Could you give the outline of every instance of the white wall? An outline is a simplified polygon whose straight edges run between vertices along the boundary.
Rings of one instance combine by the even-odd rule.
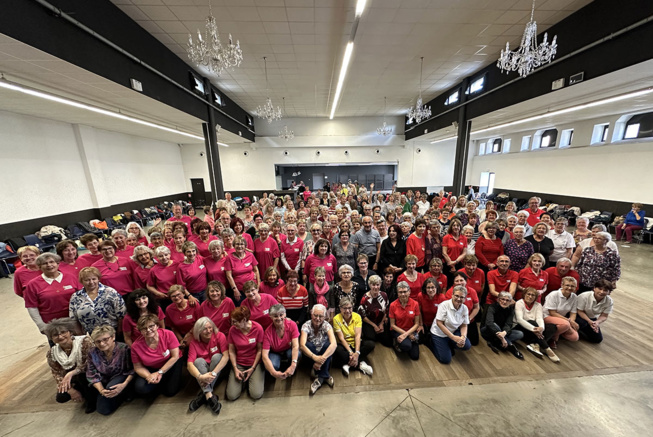
[[[481,171],[490,171],[496,174],[495,186],[503,189],[619,201],[632,202],[653,203],[653,193],[650,182],[650,168],[653,161],[653,141],[625,141],[611,142],[613,130],[619,115],[609,117],[580,121],[565,125],[557,125],[559,145],[562,130],[573,128],[574,132],[571,147],[564,149],[555,148],[519,152],[523,135],[534,135],[534,130],[495,135],[511,139],[511,152],[506,154],[495,154],[478,156],[480,140],[471,142],[471,151],[474,155],[467,174],[467,183],[478,185]],[[589,145],[594,124],[610,122],[609,140],[607,144]]]
[[[185,192],[181,155],[177,144],[164,142],[34,117],[0,111],[0,181],[2,188],[2,207],[0,211],[0,224],[89,209]]]

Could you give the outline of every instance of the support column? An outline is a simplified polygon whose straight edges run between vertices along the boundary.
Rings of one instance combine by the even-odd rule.
[[[467,120],[466,111],[466,105],[459,109],[458,127],[455,156],[454,160],[453,193],[455,195],[464,194],[465,190],[465,182],[469,149],[469,145],[471,128],[471,121]]]
[[[216,127],[214,112],[210,107],[208,110],[209,115],[208,119],[209,119],[208,123],[203,123],[203,130],[205,141],[206,154],[210,180],[211,202],[214,203],[219,199],[224,197],[224,190],[219,155],[219,147],[217,142]]]

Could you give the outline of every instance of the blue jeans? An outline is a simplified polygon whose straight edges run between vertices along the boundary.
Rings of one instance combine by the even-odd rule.
[[[458,347],[454,341],[447,337],[441,337],[431,334],[432,342],[432,352],[438,361],[443,364],[449,364],[451,361],[453,356],[452,351],[456,349],[465,351],[471,349],[471,344],[468,338],[465,338],[465,343],[462,348]],[[452,333],[454,336],[461,336],[460,329],[459,329]]]
[[[326,379],[330,378],[329,369],[331,363],[332,357],[330,356],[316,373],[317,373],[318,378]],[[316,346],[311,342],[306,341],[306,346],[312,353],[316,355],[323,355],[330,345],[329,343],[325,343],[319,351]]]
[[[277,353],[270,351],[268,356],[273,366],[276,371],[280,371],[281,367],[282,361],[286,362],[289,366],[292,360],[292,348],[280,353]],[[301,351],[298,351],[298,355],[297,362],[301,359],[302,356]]]
[[[97,393],[97,399],[96,403],[97,407],[97,412],[102,415],[109,415],[116,411],[132,389],[131,384],[122,391],[118,396],[111,398],[107,398]],[[105,388],[109,389],[114,386],[123,383],[127,379],[127,375],[117,375],[107,383]]]
[[[481,335],[484,339],[492,344],[498,348],[502,348],[502,343],[500,339],[495,334],[503,330],[495,323],[490,324],[481,328]],[[506,336],[505,339],[508,345],[510,345],[519,340],[523,338],[524,334],[523,332],[515,329],[510,331]]]
[[[203,290],[203,291],[196,293],[194,293],[190,292],[190,294],[198,300],[200,304],[204,302],[206,299],[206,290]]]

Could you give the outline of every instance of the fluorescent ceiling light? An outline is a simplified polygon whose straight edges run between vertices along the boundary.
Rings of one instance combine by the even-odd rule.
[[[546,118],[553,117],[581,110],[612,103],[641,96],[653,92],[653,88],[642,90],[621,95],[596,101],[567,108],[515,121],[479,130],[472,130],[471,134],[478,134],[493,130],[500,129],[534,121]]]
[[[451,136],[453,137],[449,137],[437,140],[431,141],[430,144],[433,144],[442,142],[454,139],[457,139],[457,136]]]
[[[360,17],[362,14],[365,8],[366,4],[366,0],[358,0],[356,6],[355,15],[356,17]]]
[[[175,129],[118,113],[87,104],[65,98],[10,82],[4,79],[0,79],[0,87],[19,92],[51,101],[86,110],[111,117],[150,127],[195,139],[204,141],[204,137],[188,133]],[[219,144],[228,147],[228,144],[218,143]]]
[[[347,45],[343,60],[335,93],[334,98],[332,103],[332,107],[330,115],[330,119],[334,119],[335,110],[336,110],[345,79],[352,54],[354,45],[353,41],[349,41]]]

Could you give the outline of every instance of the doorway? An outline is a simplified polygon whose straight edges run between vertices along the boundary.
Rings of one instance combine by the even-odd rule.
[[[316,190],[323,189],[324,188],[325,178],[325,174],[323,173],[314,173],[312,179],[312,185],[311,189],[314,191]]]
[[[195,179],[191,179],[192,195],[191,197],[193,206],[196,207],[205,206],[206,200],[206,193],[203,178],[199,178]]]

